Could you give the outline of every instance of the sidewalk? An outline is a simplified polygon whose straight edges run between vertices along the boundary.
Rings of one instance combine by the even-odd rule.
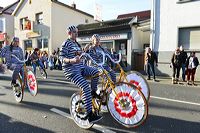
[[[149,80],[147,80],[147,82],[154,83],[164,84],[175,85],[182,85],[190,87],[200,87],[200,81],[196,81],[195,84],[195,86],[191,85],[187,85],[187,82],[180,81],[178,84],[172,84],[171,79],[171,77],[156,76],[156,82],[153,81],[153,79]],[[143,75],[145,78],[146,80],[147,76],[145,75]]]

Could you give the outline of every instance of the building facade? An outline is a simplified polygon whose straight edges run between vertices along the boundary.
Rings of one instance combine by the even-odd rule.
[[[11,15],[13,11],[16,7],[19,1],[16,2],[4,8],[1,7],[0,10],[0,47],[2,47],[2,46],[10,43],[12,38],[14,35],[14,17]]]
[[[61,45],[64,40],[66,40],[67,36],[66,30],[68,26],[73,25],[77,25],[80,23],[88,23],[95,22],[92,15],[89,14],[84,12],[77,9],[74,3],[73,7],[69,6],[56,0],[21,0],[13,14],[15,17],[15,35],[19,37],[20,39],[20,44],[23,49],[28,51],[32,50],[37,47],[43,51],[45,50],[46,51],[51,54],[53,50],[57,50]]]
[[[200,48],[200,18],[195,15],[199,12],[200,6],[200,1],[196,0],[152,0],[151,24],[151,32],[150,45],[158,54],[159,65],[157,70],[158,74],[171,75],[172,70],[169,66],[171,57],[173,53],[176,48],[182,45],[188,53],[188,56],[190,51],[195,51],[197,52],[197,56],[200,60],[200,54],[199,56]],[[197,74],[198,75],[200,74],[199,70],[198,69]],[[200,80],[200,75],[196,77]]]

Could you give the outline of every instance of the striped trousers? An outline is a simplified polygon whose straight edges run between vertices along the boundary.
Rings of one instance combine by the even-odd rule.
[[[108,66],[103,66],[106,71],[108,72],[110,77],[115,84],[116,81],[116,74],[114,70],[113,70]]]
[[[80,70],[81,71],[73,72],[68,70],[64,68],[64,72],[66,79],[70,80],[72,82],[82,90],[82,99],[86,108],[86,109],[89,114],[92,110],[92,98],[91,91],[95,91],[97,90],[97,86],[99,77],[92,78],[91,83],[91,87],[90,87],[88,82],[87,81],[84,77],[93,76],[97,74],[98,74],[98,70],[96,68],[85,66],[86,67]]]
[[[20,72],[22,75],[23,71],[23,64],[12,64],[10,68],[9,69],[13,71],[12,78],[12,82],[16,82],[17,79]]]

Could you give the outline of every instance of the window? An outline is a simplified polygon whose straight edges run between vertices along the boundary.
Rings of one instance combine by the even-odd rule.
[[[85,19],[85,23],[88,23],[89,22],[88,19]]]
[[[48,48],[48,39],[38,39],[37,42],[38,45],[37,45],[39,49],[46,48]]]
[[[36,16],[36,23],[39,24],[43,24],[43,13],[37,13]]]
[[[179,28],[179,34],[178,38],[179,36],[178,41],[180,47],[181,45],[184,46],[185,49],[190,49],[188,50],[196,49],[200,49],[200,27],[188,27],[184,28]]]
[[[32,40],[25,40],[24,43],[25,50],[30,50],[28,51],[32,50]]]
[[[0,33],[3,32],[5,32],[5,19],[3,18],[4,19],[0,19]]]
[[[23,18],[21,18],[20,21],[20,30],[31,30],[31,21],[27,19],[29,18],[27,17]]]

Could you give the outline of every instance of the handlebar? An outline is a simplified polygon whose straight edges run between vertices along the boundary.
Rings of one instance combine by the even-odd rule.
[[[121,60],[121,54],[119,54],[119,58],[116,62],[109,54],[102,53],[109,58],[112,62],[116,64],[120,62]]]
[[[84,54],[83,52],[80,56],[80,59],[84,57],[89,58],[92,62],[93,63],[98,66],[103,66],[105,63],[105,54],[103,52],[99,52],[103,55],[103,62],[101,63],[97,63],[89,54],[84,52]]]
[[[27,59],[23,60],[24,61],[21,60],[16,56],[12,54],[11,56],[18,60],[20,63],[26,63],[24,62],[28,61],[29,56],[28,54]]]

